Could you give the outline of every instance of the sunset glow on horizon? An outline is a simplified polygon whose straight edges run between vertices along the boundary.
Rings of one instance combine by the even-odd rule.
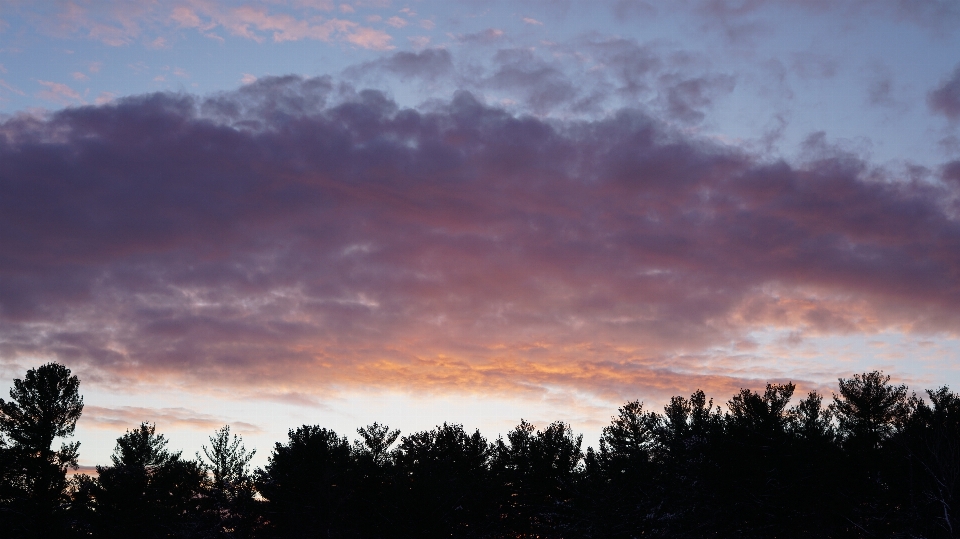
[[[788,381],[830,397],[838,378],[879,368],[917,391],[944,384],[960,389],[960,6],[939,0],[829,2],[693,0],[686,2],[395,2],[140,0],[129,2],[0,2],[0,373],[6,384],[41,362],[60,361],[80,377],[86,406],[77,431],[82,465],[105,463],[117,436],[147,420],[189,455],[224,423],[243,435],[260,465],[290,427],[317,423],[352,438],[356,428],[377,421],[409,433],[448,421],[496,439],[524,418],[533,422],[568,421],[590,446],[621,403],[638,398],[657,410],[671,397],[702,389],[720,405],[740,389]]]

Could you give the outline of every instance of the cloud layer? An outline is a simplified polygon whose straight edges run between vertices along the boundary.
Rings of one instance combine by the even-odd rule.
[[[539,392],[554,386],[608,396],[685,393],[696,385],[727,394],[767,373],[741,374],[736,355],[751,351],[751,332],[773,328],[809,334],[839,334],[883,330],[956,333],[960,326],[960,242],[958,162],[904,179],[831,146],[818,134],[807,140],[805,162],[786,163],[691,135],[634,109],[591,120],[548,120],[512,114],[464,92],[416,109],[402,109],[377,90],[355,91],[328,78],[264,77],[233,92],[203,98],[184,94],[151,94],[39,116],[19,115],[0,124],[0,358],[55,357],[72,365],[94,366],[112,380],[175,378],[218,387],[255,387],[274,392],[310,392],[374,386],[423,391]],[[396,56],[382,67],[399,73],[446,68],[449,58],[437,51],[428,56]],[[684,99],[703,101],[709,89],[732,83],[719,78],[679,87]],[[500,81],[550,73],[507,72]]]

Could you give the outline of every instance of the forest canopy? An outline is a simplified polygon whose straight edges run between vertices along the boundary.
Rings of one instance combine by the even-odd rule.
[[[316,424],[290,428],[287,440],[276,442],[263,468],[251,469],[252,450],[227,425],[215,432],[194,459],[167,448],[169,440],[149,421],[134,425],[118,438],[109,464],[98,466],[96,476],[66,473],[77,466],[80,442],[54,442],[72,437],[83,407],[78,378],[64,365],[50,363],[28,371],[0,402],[0,532],[5,537],[349,538],[458,537],[470,538],[801,537],[954,537],[960,463],[960,397],[945,386],[916,394],[877,370],[838,379],[838,393],[796,395],[794,383],[768,384],[762,392],[743,389],[722,404],[700,391],[674,398],[660,411],[635,400],[617,409],[596,447],[583,447],[583,437],[562,421],[539,427],[523,420],[504,437],[493,439],[450,422],[430,430],[406,434],[377,422],[357,429],[353,439]]]

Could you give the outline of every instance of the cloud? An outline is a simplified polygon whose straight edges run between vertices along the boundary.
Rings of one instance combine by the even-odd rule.
[[[942,81],[939,86],[928,93],[927,99],[927,103],[931,110],[936,113],[941,114],[951,121],[955,121],[960,119],[960,65],[958,65],[951,75]]]
[[[642,103],[667,117],[691,124],[703,121],[709,109],[716,100],[733,91],[737,80],[732,75],[712,72],[710,63],[701,55],[684,50],[671,49],[659,42],[639,43],[631,39],[614,38],[584,40],[577,45],[578,54],[589,54],[589,73],[579,74],[576,78],[587,80],[596,85],[598,95],[610,105],[618,106],[622,103]]]
[[[225,424],[229,424],[237,430],[247,433],[258,433],[262,431],[258,426],[244,422],[230,422],[221,418],[183,408],[172,407],[160,408],[131,407],[127,406],[113,408],[89,405],[85,405],[83,410],[82,425],[90,427],[115,430],[119,428],[133,429],[143,422],[155,423],[162,428],[183,428],[206,431],[213,431],[221,427]]]
[[[47,89],[37,93],[36,97],[62,105],[74,103],[82,103],[83,100],[79,93],[65,84],[48,81],[38,80],[37,82]]]
[[[25,95],[25,92],[14,86],[8,82],[0,78],[0,88],[9,92],[19,95]]]
[[[218,27],[224,28],[232,35],[260,42],[264,41],[264,34],[270,34],[274,42],[297,41],[307,39],[323,41],[340,40],[365,48],[379,50],[384,50],[392,48],[389,44],[392,38],[384,32],[363,26],[353,21],[294,13],[278,13],[269,11],[266,7],[245,5],[229,8],[218,6],[214,4],[200,4],[193,9],[182,6],[174,10],[171,18],[183,27],[196,28],[205,33]]]
[[[496,28],[489,28],[479,32],[462,35],[458,37],[459,41],[463,43],[467,43],[490,44],[498,41],[502,39],[504,35],[504,31]]]
[[[705,117],[703,109],[709,107],[717,97],[732,92],[735,86],[735,78],[729,75],[716,75],[691,78],[678,78],[672,75],[668,75],[662,79],[663,83],[663,100],[666,111],[672,117],[688,123],[696,123],[702,121]]]
[[[104,105],[111,102],[112,100],[116,98],[116,94],[109,92],[101,92],[98,96],[93,102],[97,105]]]
[[[347,33],[345,40],[350,43],[357,45],[363,48],[377,50],[391,50],[396,48],[390,44],[392,37],[387,33],[377,30],[369,28],[357,28]]]
[[[329,78],[263,77],[234,91],[205,97],[160,93],[118,99],[101,106],[72,107],[39,117],[12,117],[0,123],[0,357],[9,362],[51,357],[117,382],[177,379],[200,390],[214,386],[261,393],[311,395],[348,388],[393,388],[416,392],[494,392],[539,396],[556,387],[616,399],[685,393],[698,385],[722,396],[769,376],[804,373],[804,363],[758,371],[763,347],[748,346],[755,333],[770,331],[824,337],[885,331],[956,334],[960,329],[960,190],[948,165],[940,183],[901,177],[832,146],[824,136],[812,137],[804,162],[788,163],[695,136],[643,111],[626,108],[596,119],[543,119],[513,114],[463,91],[419,109],[404,109],[376,90],[357,91]],[[554,76],[520,53],[507,52],[501,64],[516,67],[519,79]],[[389,58],[415,73],[444,59],[445,50]]]
[[[454,70],[452,56],[448,50],[439,48],[426,49],[416,53],[403,51],[395,53],[389,56],[351,68],[348,72],[355,76],[378,72],[386,72],[396,75],[402,80],[408,80],[414,78],[418,78],[426,80],[435,80],[440,77],[453,74]]]
[[[579,93],[572,80],[557,65],[544,61],[526,49],[502,49],[494,55],[494,61],[497,65],[496,71],[483,83],[492,88],[504,91],[523,98],[525,103],[534,111],[542,114],[562,104],[568,103],[577,97]]]
[[[62,37],[71,37],[79,34],[112,46],[128,45],[140,39],[149,48],[164,48],[170,45],[166,36],[148,36],[144,28],[154,32],[166,28],[192,28],[213,39],[223,39],[213,32],[221,29],[234,36],[261,42],[268,38],[275,42],[297,41],[301,40],[340,41],[376,50],[389,50],[391,37],[385,33],[346,19],[331,18],[317,13],[333,11],[333,4],[325,2],[283,2],[266,5],[232,4],[200,0],[190,0],[172,5],[150,2],[66,3],[59,5],[53,15],[28,12],[29,16],[49,33]],[[350,11],[340,10],[349,15]]]
[[[400,17],[394,16],[389,18],[386,22],[387,24],[396,28],[403,28],[408,24],[406,20]]]
[[[408,39],[412,46],[418,49],[424,48],[428,46],[431,40],[430,36],[409,36]]]
[[[126,46],[143,35],[142,22],[150,17],[150,7],[148,3],[134,2],[113,2],[98,4],[81,4],[73,2],[59,4],[60,9],[54,14],[35,14],[39,21],[39,25],[50,33],[60,36],[70,36],[79,34],[110,46]]]

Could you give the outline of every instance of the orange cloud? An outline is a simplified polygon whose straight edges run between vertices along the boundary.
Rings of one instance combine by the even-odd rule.
[[[221,427],[225,424],[230,424],[246,432],[253,433],[258,433],[262,430],[255,425],[243,422],[229,421],[206,414],[182,408],[159,408],[131,407],[127,406],[114,408],[86,405],[83,411],[82,422],[84,426],[114,430],[119,427],[133,429],[143,422],[155,423],[164,428],[182,428],[206,431],[213,431]]]

